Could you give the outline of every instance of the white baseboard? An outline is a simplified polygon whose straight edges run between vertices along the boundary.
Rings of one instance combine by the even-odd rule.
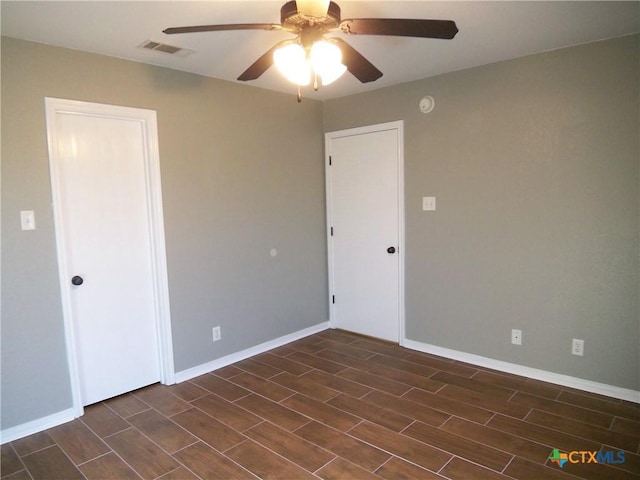
[[[175,379],[176,383],[180,383],[229,365],[246,359],[308,336],[329,329],[329,322],[323,322],[323,323],[271,340],[250,348],[226,356],[204,364],[184,370],[175,374]]]
[[[459,361],[500,371],[577,389],[633,402],[640,403],[640,391],[628,389],[556,373],[515,364],[468,353],[411,340],[404,339],[402,345],[407,348]]]
[[[59,425],[74,420],[75,416],[73,407],[69,409],[32,421],[13,427],[0,431],[0,444],[4,444]]]
[[[324,330],[329,328],[328,321],[261,344],[242,351],[231,354],[211,362],[179,372],[175,373],[175,381],[179,383],[253,356]],[[0,431],[0,445],[28,436],[73,420],[77,417],[73,408],[69,409],[32,421]]]
[[[533,379],[539,380],[628,401],[640,403],[640,391],[628,389],[515,364],[407,339],[403,339],[402,346],[414,350],[431,354]],[[176,382],[180,383],[237,362],[330,328],[328,321],[226,356],[216,360],[176,373],[175,378]],[[13,427],[0,431],[0,444],[4,444],[76,419],[73,407],[60,412]]]

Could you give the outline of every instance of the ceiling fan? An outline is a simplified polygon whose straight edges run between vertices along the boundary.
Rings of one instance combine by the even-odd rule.
[[[203,32],[237,30],[260,30],[285,31],[296,35],[295,39],[282,41],[274,45],[251,65],[237,79],[241,81],[256,80],[274,64],[289,80],[298,85],[298,101],[301,100],[300,87],[309,84],[313,79],[313,87],[318,90],[318,76],[324,86],[338,78],[347,70],[362,83],[375,81],[384,74],[355,49],[342,39],[334,37],[325,38],[325,33],[340,32],[349,35],[365,35],[398,36],[426,38],[451,39],[459,32],[454,21],[448,20],[377,18],[361,18],[342,20],[340,7],[334,1],[324,0],[293,0],[286,3],[280,8],[281,24],[255,23],[189,26],[168,28],[162,31],[166,34],[177,34]]]

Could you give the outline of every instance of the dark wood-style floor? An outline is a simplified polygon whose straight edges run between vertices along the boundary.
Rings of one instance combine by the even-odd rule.
[[[342,332],[328,330],[172,387],[155,385],[89,407],[80,419],[2,446],[2,479],[224,479],[231,478],[296,479],[500,479],[640,479],[640,405],[484,369]],[[561,469],[548,459],[555,448],[566,451],[624,450],[624,464],[568,463]]]

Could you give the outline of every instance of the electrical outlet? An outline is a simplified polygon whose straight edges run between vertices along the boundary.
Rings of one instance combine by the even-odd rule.
[[[571,352],[573,355],[582,356],[584,355],[584,340],[580,339],[575,339],[575,337],[572,341],[572,348]]]
[[[212,334],[213,342],[215,342],[221,340],[221,327],[219,326],[215,327],[214,326],[212,330]]]
[[[512,329],[511,338],[511,343],[515,345],[522,345],[522,330]]]
[[[435,211],[436,209],[436,197],[432,196],[428,197],[423,197],[423,211]]]

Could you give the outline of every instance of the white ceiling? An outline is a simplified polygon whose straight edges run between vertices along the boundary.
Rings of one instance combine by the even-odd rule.
[[[517,2],[509,1],[358,1],[337,1],[342,10],[342,18],[426,18],[455,20],[460,31],[454,40],[444,40],[370,36],[342,36],[385,74],[376,82],[361,84],[348,73],[335,83],[315,93],[307,86],[303,91],[303,97],[329,99],[539,52],[640,32],[640,2],[542,1]],[[1,1],[1,27],[2,35],[132,60],[232,81],[277,41],[292,37],[284,32],[256,31],[236,31],[165,35],[161,30],[173,26],[234,23],[280,23],[279,10],[284,1],[125,1]],[[296,88],[283,79],[273,67],[260,78],[246,84],[273,90],[294,93]],[[194,50],[194,54],[184,58],[136,48],[147,39]]]

